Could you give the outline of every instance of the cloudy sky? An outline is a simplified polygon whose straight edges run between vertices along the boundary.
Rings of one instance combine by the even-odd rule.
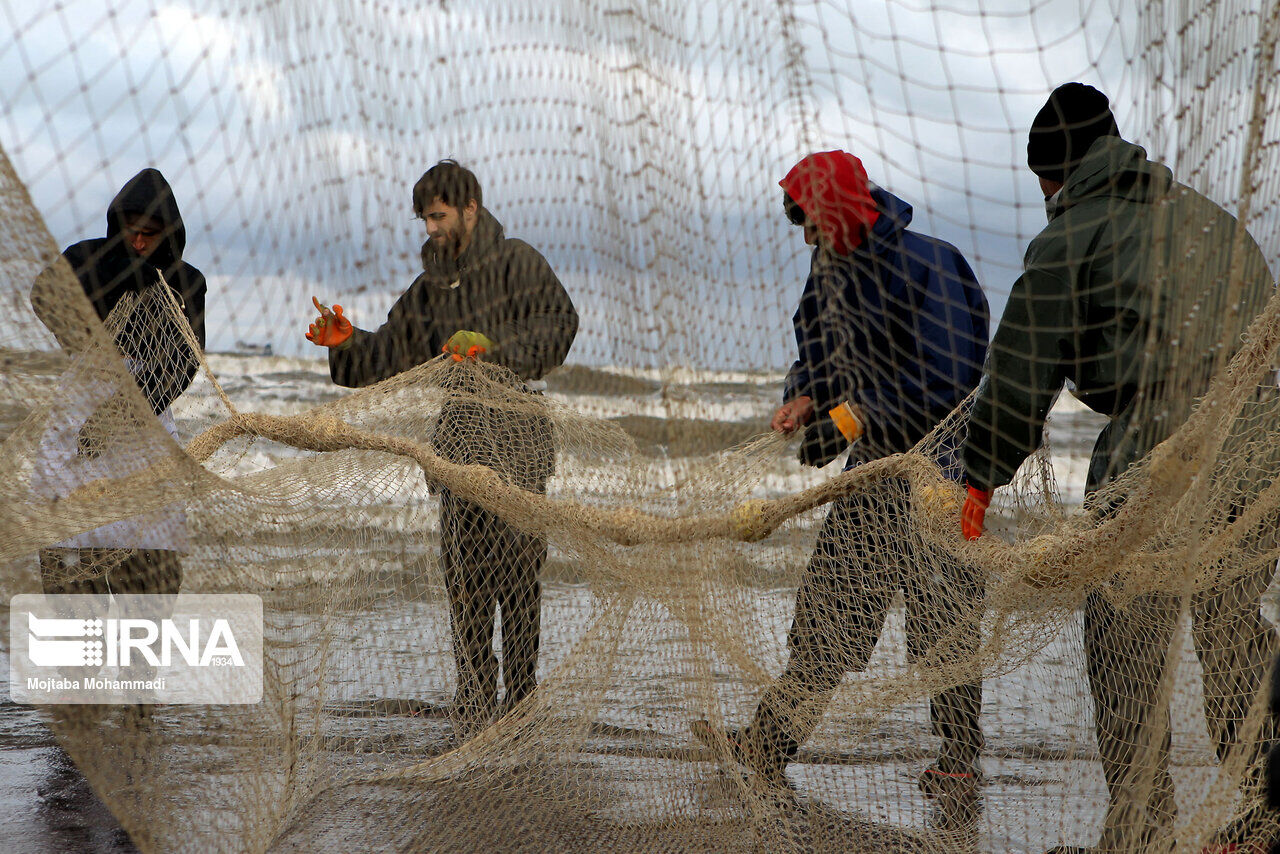
[[[1022,248],[1045,221],[1036,179],[1023,167],[1026,128],[1051,87],[1076,78],[1110,92],[1124,134],[1173,160],[1180,172],[1229,207],[1238,198],[1253,54],[1205,46],[1256,41],[1256,2],[1229,0],[1185,23],[1176,7],[1117,0],[991,0],[929,4],[921,0],[554,2],[411,0],[258,3],[250,13],[229,0],[67,0],[59,5],[0,0],[0,14],[17,37],[0,45],[0,142],[60,246],[103,233],[105,204],[143,166],[158,166],[174,185],[189,232],[187,259],[208,276],[210,349],[269,343],[279,352],[305,352],[311,292],[344,304],[358,324],[373,328],[419,269],[422,223],[411,220],[409,186],[434,161],[450,155],[477,169],[488,205],[509,231],[543,250],[579,305],[584,325],[571,359],[589,364],[783,368],[790,359],[790,319],[808,261],[802,242],[781,216],[777,181],[806,151],[839,147],[861,155],[872,179],[916,205],[915,227],[954,242],[974,264],[997,316],[1018,270]],[[1274,263],[1277,242],[1269,225],[1261,236]]]

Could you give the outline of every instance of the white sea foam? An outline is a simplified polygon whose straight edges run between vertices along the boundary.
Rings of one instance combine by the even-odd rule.
[[[719,371],[690,369],[626,369],[600,368],[601,388],[608,388],[608,373],[660,383],[651,393],[620,393],[552,391],[548,396],[556,404],[595,418],[647,417],[656,418],[694,418],[707,421],[758,422],[763,430],[779,398],[783,375],[778,372]],[[283,356],[244,356],[212,354],[209,362],[239,410],[292,416],[347,392],[331,383],[326,361]],[[1104,421],[1069,394],[1063,393],[1056,402],[1048,420],[1046,435],[1061,500],[1072,506],[1082,500],[1091,444]],[[550,494],[590,501],[605,500],[623,476],[623,468],[597,459],[588,460],[562,453]],[[230,448],[211,459],[210,468],[231,480],[261,472],[313,454],[269,442],[259,441]],[[752,497],[776,497],[808,488],[839,472],[838,465],[819,471],[799,465],[792,446],[788,446],[774,465],[760,473],[751,490]],[[208,381],[199,381],[173,406],[181,437],[187,440],[227,414]],[[647,487],[651,494],[676,488],[686,469],[654,460],[646,469]],[[400,505],[421,500],[411,492],[386,494],[387,504]],[[405,475],[419,481],[409,468]]]

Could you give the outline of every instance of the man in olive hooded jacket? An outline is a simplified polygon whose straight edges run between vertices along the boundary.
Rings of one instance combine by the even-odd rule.
[[[1229,213],[1174,178],[1167,166],[1148,160],[1143,149],[1121,138],[1105,94],[1071,82],[1055,90],[1032,124],[1027,159],[1045,194],[1049,223],[1027,249],[1023,274],[1012,288],[971,416],[964,457],[968,489],[961,530],[969,540],[979,537],[992,490],[1009,483],[1022,462],[1040,446],[1048,409],[1069,379],[1079,400],[1110,419],[1096,441],[1087,476],[1086,507],[1100,518],[1114,512],[1124,496],[1098,494],[1185,422],[1215,373],[1239,347],[1242,333],[1273,293],[1273,283],[1260,250]],[[1175,816],[1174,789],[1168,772],[1169,722],[1167,706],[1159,712],[1164,660],[1181,607],[1176,595],[1144,595],[1122,610],[1097,591],[1088,594],[1084,616],[1085,649],[1100,752],[1110,797],[1098,851],[1164,850]],[[1260,616],[1259,601],[1273,573],[1272,561],[1264,561],[1240,577],[1192,597],[1194,643],[1204,671],[1205,713],[1221,759],[1232,752],[1277,642],[1272,627]]]
[[[433,446],[440,456],[455,463],[487,465],[515,487],[542,493],[554,469],[553,429],[530,386],[564,361],[576,334],[579,319],[570,298],[545,259],[529,244],[505,236],[502,226],[482,204],[480,186],[474,174],[450,159],[430,168],[413,187],[414,214],[426,222],[428,239],[422,248],[423,272],[393,305],[384,324],[373,333],[352,327],[339,306],[324,307],[306,337],[327,348],[333,381],[351,387],[371,385],[448,353],[456,360],[479,359],[507,368],[510,382],[529,397],[519,412],[486,405],[468,385],[475,376],[464,370],[444,379],[452,388],[435,423]],[[493,652],[495,613],[501,605],[502,665],[507,709],[534,691],[540,631],[540,574],[547,555],[547,541],[520,531],[497,516],[440,488],[442,561],[449,600],[458,683],[454,716],[465,735],[485,724],[497,710],[498,662]]]

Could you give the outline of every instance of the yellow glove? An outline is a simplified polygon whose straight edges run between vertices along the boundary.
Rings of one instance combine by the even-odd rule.
[[[479,332],[468,330],[461,330],[454,333],[448,340],[442,348],[442,352],[450,355],[454,361],[460,362],[466,359],[477,359],[489,350],[493,349],[494,345],[491,339]]]
[[[947,480],[923,485],[917,492],[917,500],[925,509],[927,513],[940,516],[944,516],[960,513],[963,503],[963,493],[957,483]]]
[[[861,408],[847,401],[829,410],[828,414],[843,436],[850,442],[856,442],[864,433],[863,421],[864,417]]]

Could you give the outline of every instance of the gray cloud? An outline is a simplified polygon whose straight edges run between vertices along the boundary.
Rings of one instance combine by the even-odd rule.
[[[777,179],[810,147],[843,147],[863,156],[873,179],[915,204],[917,227],[955,243],[975,265],[998,315],[1027,241],[1044,222],[1037,187],[1022,165],[1025,127],[1049,89],[1066,79],[1085,79],[1111,91],[1123,126],[1141,141],[1194,87],[1173,77],[1153,81],[1134,51],[1146,21],[1082,16],[1080,2],[984,0],[973,14],[915,11],[906,4],[797,4],[803,66],[792,65],[775,4],[762,2],[727,17],[711,3],[658,3],[624,15],[590,4],[442,3],[426,6],[404,1],[376,5],[291,4],[241,18],[232,4],[128,6],[108,25],[98,12],[8,13],[18,23],[14,45],[0,49],[1,140],[61,245],[100,233],[104,206],[122,182],[144,165],[158,165],[174,184],[191,232],[188,258],[211,277],[210,332],[214,348],[245,339],[301,351],[312,291],[357,306],[370,326],[415,275],[422,225],[410,221],[408,187],[423,169],[442,156],[457,156],[480,171],[489,203],[510,231],[543,250],[591,319],[573,356],[581,360],[657,365],[700,359],[716,364],[778,369],[788,357],[789,320],[807,264],[797,237],[780,215]],[[1172,85],[1165,113],[1152,108],[1146,93]]]

